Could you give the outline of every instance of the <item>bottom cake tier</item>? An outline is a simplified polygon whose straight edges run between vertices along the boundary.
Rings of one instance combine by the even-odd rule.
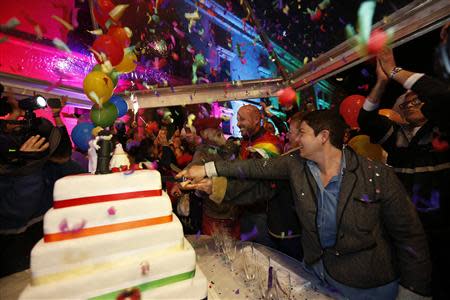
[[[20,299],[122,299],[126,299],[127,294],[139,293],[142,299],[158,298],[173,299],[177,298],[188,299],[202,299],[206,297],[207,289],[206,278],[196,266],[196,259],[194,250],[188,241],[184,239],[184,248],[177,251],[170,251],[156,255],[152,253],[137,253],[111,263],[107,268],[93,269],[88,272],[84,269],[78,277],[77,270],[71,274],[67,274],[67,278],[60,278],[54,281],[34,286],[28,286],[21,295]]]

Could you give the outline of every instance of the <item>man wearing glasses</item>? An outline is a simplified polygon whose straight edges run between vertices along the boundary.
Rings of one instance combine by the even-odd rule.
[[[360,111],[358,122],[362,132],[369,135],[372,142],[380,144],[388,154],[387,164],[393,166],[397,175],[405,187],[414,204],[425,229],[429,243],[433,267],[432,281],[433,299],[450,299],[450,287],[446,274],[450,267],[450,247],[446,246],[450,239],[450,153],[448,145],[449,137],[450,90],[449,85],[426,75],[407,71],[396,66],[392,50],[386,49],[379,54],[377,64],[377,81]],[[398,98],[393,109],[401,115],[403,122],[396,123],[385,117],[378,114],[378,109],[382,95],[389,80],[393,80],[403,85],[407,92]]]

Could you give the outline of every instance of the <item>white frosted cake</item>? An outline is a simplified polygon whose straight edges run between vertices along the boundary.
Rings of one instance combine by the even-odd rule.
[[[132,173],[115,173],[103,175],[92,175],[88,174],[64,177],[56,182],[54,190],[54,206],[44,216],[44,238],[33,249],[31,255],[32,282],[21,295],[21,299],[201,299],[207,297],[207,280],[196,266],[196,258],[194,250],[184,237],[181,223],[173,213],[169,197],[161,189],[161,178],[158,171],[140,170]]]

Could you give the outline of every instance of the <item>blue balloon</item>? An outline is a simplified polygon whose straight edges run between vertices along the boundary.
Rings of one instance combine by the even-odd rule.
[[[127,113],[128,109],[128,106],[126,101],[121,97],[117,95],[113,95],[109,100],[109,102],[114,104],[117,108],[118,112],[118,116],[119,118],[123,116]]]
[[[77,124],[73,129],[71,134],[72,140],[77,147],[83,151],[87,151],[89,147],[89,144],[88,144],[92,137],[92,130],[94,129],[94,125],[91,123],[86,123],[82,122],[82,123]]]

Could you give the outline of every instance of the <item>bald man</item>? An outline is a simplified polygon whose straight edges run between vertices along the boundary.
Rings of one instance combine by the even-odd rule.
[[[283,148],[278,138],[271,133],[265,130],[261,125],[261,114],[258,108],[252,105],[244,105],[239,109],[237,118],[238,122],[237,124],[243,137],[241,144],[241,149],[240,153],[241,159],[245,159],[249,158],[258,157],[258,155],[253,155],[253,153],[259,153],[259,156],[264,158],[271,157],[281,154]]]
[[[261,158],[266,158],[279,155],[283,148],[280,144],[278,138],[271,133],[265,130],[261,125],[262,114],[257,107],[252,105],[244,105],[238,111],[237,119],[239,128],[242,136],[240,154],[240,159]],[[267,223],[267,216],[266,212],[267,202],[272,196],[267,193],[267,199],[252,204],[241,206],[242,213],[240,220],[241,232],[244,233],[257,231],[257,235],[254,237],[254,241],[265,245],[272,246],[271,240],[268,232]],[[259,187],[265,190],[264,186],[269,186],[269,183],[264,183]],[[260,198],[257,196],[248,194],[247,198]]]

